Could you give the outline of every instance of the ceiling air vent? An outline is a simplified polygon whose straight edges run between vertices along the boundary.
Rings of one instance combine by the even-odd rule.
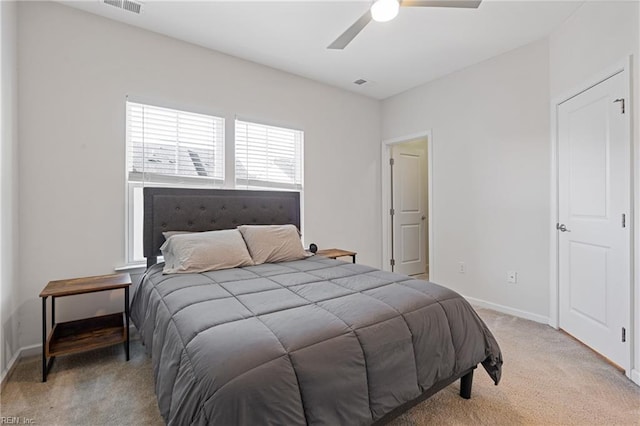
[[[139,14],[141,13],[143,3],[141,1],[125,0],[103,0],[103,3],[134,13]]]
[[[358,85],[362,85],[366,83],[367,83],[367,81],[363,79],[359,79],[355,81],[354,80],[354,84]]]

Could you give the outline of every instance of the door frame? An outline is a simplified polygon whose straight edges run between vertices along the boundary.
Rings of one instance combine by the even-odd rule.
[[[433,281],[434,272],[433,227],[433,211],[432,207],[433,191],[433,141],[431,129],[403,136],[382,140],[381,149],[381,164],[382,226],[382,258],[381,260],[382,270],[391,271],[390,258],[391,260],[391,221],[390,217],[391,201],[389,195],[391,191],[390,179],[391,177],[389,163],[391,156],[391,149],[393,145],[409,142],[419,139],[426,139],[427,157],[427,207],[428,257],[427,261],[428,266],[429,280]]]
[[[562,95],[551,100],[551,127],[551,189],[549,234],[550,238],[550,285],[549,326],[559,330],[559,237],[556,227],[559,216],[559,180],[558,171],[559,167],[558,148],[558,118],[559,108],[561,104],[597,85],[615,75],[622,73],[625,87],[625,99],[630,100],[627,104],[629,113],[625,116],[628,137],[627,141],[630,167],[629,216],[629,240],[630,260],[628,305],[629,313],[629,327],[627,338],[629,342],[630,360],[630,365],[624,366],[626,375],[631,378],[632,372],[638,366],[634,366],[635,335],[634,322],[635,309],[640,309],[640,307],[635,307],[633,296],[635,292],[640,292],[637,287],[639,283],[634,274],[634,268],[640,267],[640,265],[635,265],[635,255],[634,250],[635,240],[635,199],[634,194],[637,188],[634,184],[634,179],[636,169],[633,145],[632,120],[635,110],[631,92],[632,82],[631,63],[632,57],[628,56],[625,60],[621,61],[608,69],[596,75]]]

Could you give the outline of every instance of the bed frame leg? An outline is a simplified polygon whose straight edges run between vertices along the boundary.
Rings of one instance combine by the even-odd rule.
[[[471,397],[472,386],[473,378],[473,370],[460,378],[460,396],[465,399],[470,399]]]

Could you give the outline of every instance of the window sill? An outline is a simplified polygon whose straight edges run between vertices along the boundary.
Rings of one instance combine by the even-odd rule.
[[[127,264],[120,266],[114,268],[115,271],[120,272],[133,271],[140,270],[142,271],[146,269],[146,263],[129,263],[131,264]]]
[[[119,266],[114,268],[115,271],[119,272],[135,270],[145,270],[147,269],[146,260],[144,261],[136,261]],[[157,263],[161,263],[165,261],[164,260],[163,256],[158,256],[157,259]]]
[[[142,261],[127,263],[121,266],[115,267],[114,270],[118,272],[130,271],[135,270],[140,270],[143,272],[147,269],[146,260]],[[157,263],[165,262],[163,256],[157,256]]]

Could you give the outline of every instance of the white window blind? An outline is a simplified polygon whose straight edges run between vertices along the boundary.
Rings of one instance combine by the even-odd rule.
[[[235,124],[235,163],[236,187],[259,188],[272,188],[296,190],[302,190],[302,153],[303,135],[302,131],[237,120]]]
[[[224,118],[217,117],[131,102],[127,102],[128,178],[129,182],[143,182],[194,185],[217,183],[221,184],[224,178]]]

